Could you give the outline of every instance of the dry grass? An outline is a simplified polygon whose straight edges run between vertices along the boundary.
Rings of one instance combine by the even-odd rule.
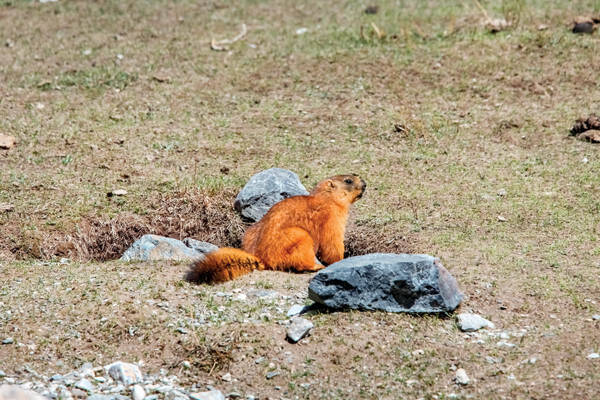
[[[200,358],[193,371],[177,370],[191,380],[213,381],[219,388],[272,397],[342,398],[446,398],[452,393],[465,398],[594,398],[599,368],[585,355],[598,351],[598,323],[590,317],[600,313],[600,205],[597,194],[600,183],[598,146],[568,137],[575,120],[599,112],[600,93],[595,65],[600,63],[599,35],[573,35],[569,28],[576,15],[599,15],[597,1],[480,1],[491,17],[509,18],[512,28],[494,35],[487,32],[475,2],[442,1],[380,1],[377,14],[364,14],[366,4],[356,1],[332,3],[278,1],[227,3],[182,0],[177,2],[63,1],[44,4],[16,0],[0,2],[0,76],[0,132],[17,137],[17,147],[0,151],[0,203],[12,203],[14,210],[0,214],[0,255],[2,259],[0,333],[37,348],[0,346],[1,368],[10,374],[27,363],[44,370],[66,370],[86,361],[101,363],[120,358],[148,360],[148,370],[178,365],[187,350],[215,348],[240,334],[230,349],[233,360]],[[481,345],[457,331],[452,320],[371,313],[336,313],[313,316],[317,326],[311,340],[294,347],[281,339],[283,312],[267,307],[273,318],[259,322],[263,306],[241,305],[212,295],[217,291],[270,286],[284,293],[304,291],[309,275],[254,274],[222,287],[190,286],[182,281],[185,265],[128,265],[92,262],[57,265],[53,260],[67,255],[75,260],[112,259],[137,235],[151,231],[176,237],[189,236],[235,245],[244,228],[230,207],[234,194],[254,172],[275,166],[297,171],[306,187],[331,174],[355,172],[369,182],[366,196],[356,205],[347,238],[348,254],[376,251],[411,251],[435,254],[456,277],[467,296],[462,308],[490,317],[504,331],[528,330],[513,349],[498,347],[495,338],[484,337]],[[188,321],[191,311],[212,317],[218,324],[197,329],[198,338],[182,345],[168,322]],[[287,351],[297,360],[270,382],[252,360],[257,353],[283,362]],[[222,53],[210,50],[210,40],[235,37],[244,22],[249,34]],[[150,299],[183,307],[156,315],[135,302],[134,293],[142,303]],[[476,382],[466,387],[454,386],[451,366],[464,367]],[[225,385],[205,371],[212,362],[240,380]],[[106,192],[126,188],[128,196],[107,198]],[[502,363],[488,364],[485,356],[503,358]],[[379,39],[370,23],[387,34]],[[53,364],[58,356],[65,359],[63,367]],[[80,336],[63,328],[73,325]],[[520,363],[537,356],[536,364]],[[128,333],[132,325],[141,335]],[[105,313],[111,321],[99,323]]]

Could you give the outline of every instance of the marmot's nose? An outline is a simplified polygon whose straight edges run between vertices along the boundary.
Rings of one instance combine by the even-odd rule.
[[[365,181],[361,178],[361,182],[363,191],[365,190],[367,185]]]

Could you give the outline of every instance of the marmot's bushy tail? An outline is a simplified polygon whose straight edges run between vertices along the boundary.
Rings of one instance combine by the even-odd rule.
[[[242,250],[233,248],[221,248],[217,250],[207,254],[201,259],[194,262],[186,276],[187,281],[199,283],[218,283],[232,280],[240,276],[251,272],[256,269],[264,269],[264,267],[258,258]]]

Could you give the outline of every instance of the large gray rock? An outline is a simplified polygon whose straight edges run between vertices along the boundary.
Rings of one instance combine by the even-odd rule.
[[[132,244],[124,253],[120,259],[122,261],[150,261],[165,260],[186,261],[195,259],[201,257],[204,253],[195,248],[189,247],[183,242],[179,240],[158,235],[146,234]],[[196,241],[192,239],[185,239],[193,246],[198,247],[200,243],[206,243]],[[204,248],[210,248],[205,245]]]
[[[120,382],[127,386],[130,385],[144,381],[143,380],[143,376],[137,365],[127,363],[120,361],[114,363],[104,367],[107,371],[110,376],[116,381]]]
[[[379,310],[390,312],[428,313],[447,312],[454,311],[464,297],[458,288],[456,281],[437,259],[428,255],[392,254],[376,253],[344,259],[318,272],[309,284],[309,298],[332,309],[342,309]]]
[[[253,175],[237,196],[234,205],[235,209],[244,217],[253,221],[257,221],[261,219],[274,204],[286,198],[298,195],[308,195],[309,193],[300,181],[296,174],[288,170],[277,168],[272,168]]]

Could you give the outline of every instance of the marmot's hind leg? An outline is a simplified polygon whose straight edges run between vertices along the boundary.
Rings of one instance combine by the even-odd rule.
[[[315,271],[325,268],[317,261],[314,249],[314,243],[308,232],[303,229],[296,227],[285,229],[279,232],[275,241],[259,249],[258,255],[268,269],[287,271],[291,270],[296,272]]]

